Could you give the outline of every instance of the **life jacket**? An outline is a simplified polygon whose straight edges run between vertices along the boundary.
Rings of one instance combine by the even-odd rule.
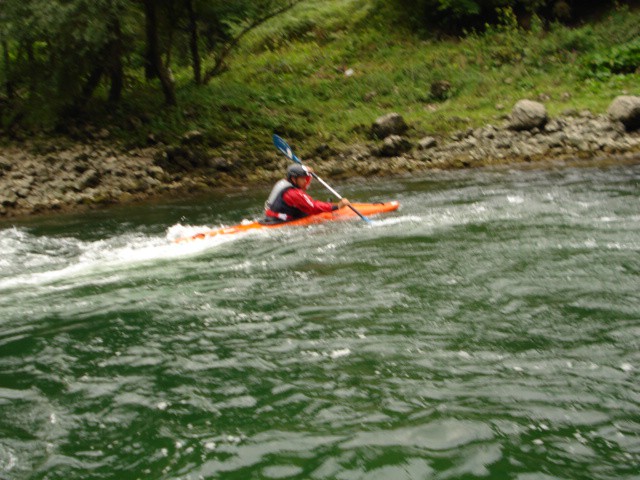
[[[276,218],[282,221],[287,221],[305,217],[308,215],[296,208],[289,205],[283,200],[283,196],[286,191],[293,188],[298,188],[285,179],[281,179],[274,186],[265,204],[265,216],[272,218]]]

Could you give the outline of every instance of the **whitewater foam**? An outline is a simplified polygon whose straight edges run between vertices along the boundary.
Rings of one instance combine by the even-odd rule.
[[[138,233],[132,233],[94,241],[85,241],[74,238],[39,237],[19,228],[0,231],[0,246],[2,250],[2,273],[0,277],[0,290],[11,289],[28,286],[45,285],[68,280],[85,280],[92,275],[91,283],[104,283],[118,278],[118,273],[149,261],[173,259],[193,255],[237,239],[241,236],[214,237],[184,244],[170,243],[167,237],[154,236]],[[183,226],[177,225],[167,229],[173,233]],[[185,227],[194,230],[203,227]]]

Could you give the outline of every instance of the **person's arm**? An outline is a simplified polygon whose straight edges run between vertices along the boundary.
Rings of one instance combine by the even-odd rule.
[[[329,212],[337,209],[345,205],[350,204],[348,200],[343,198],[339,203],[332,203],[315,200],[300,189],[290,189],[284,193],[283,200],[289,205],[300,210],[306,214],[311,215],[324,212]]]

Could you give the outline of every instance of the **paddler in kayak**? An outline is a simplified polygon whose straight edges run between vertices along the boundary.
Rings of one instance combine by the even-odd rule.
[[[277,182],[273,188],[265,204],[266,223],[283,222],[293,220],[320,213],[333,211],[350,204],[349,200],[345,198],[336,203],[315,200],[305,192],[312,180],[312,169],[303,165],[293,164],[288,168],[286,178]]]

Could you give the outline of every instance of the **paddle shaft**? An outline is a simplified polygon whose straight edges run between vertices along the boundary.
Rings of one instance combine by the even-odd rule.
[[[343,198],[342,196],[323,180],[315,173],[311,172],[311,175],[316,179],[326,188],[340,200]],[[348,207],[359,216],[364,220],[370,224],[370,220],[366,217],[354,207],[349,204]]]

